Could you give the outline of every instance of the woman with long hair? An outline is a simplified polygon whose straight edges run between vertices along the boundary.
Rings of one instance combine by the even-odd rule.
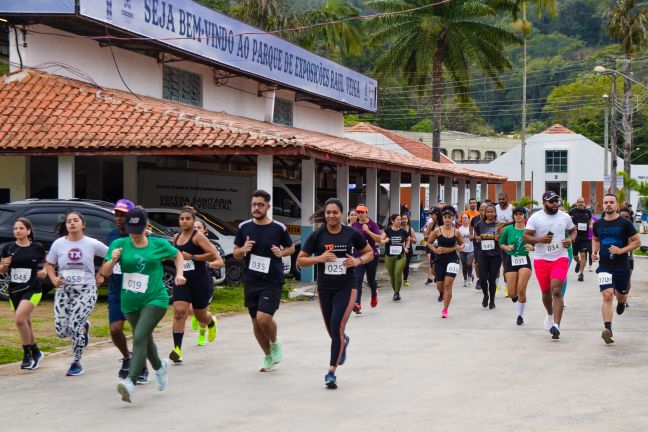
[[[401,227],[402,220],[400,215],[396,213],[390,216],[390,225],[383,230],[381,243],[385,245],[385,264],[390,280],[391,286],[394,292],[393,297],[394,301],[401,301],[400,290],[402,286],[404,268],[406,261],[406,255],[409,251],[410,245],[410,236],[408,232]]]
[[[475,225],[474,230],[474,238],[480,245],[481,250],[478,261],[480,283],[483,295],[482,307],[491,309],[495,308],[496,281],[501,263],[501,256],[497,242],[499,237],[496,219],[496,207],[492,204],[488,204],[485,210],[485,218]]]
[[[45,260],[45,250],[42,244],[34,241],[33,229],[29,220],[25,218],[19,218],[14,222],[13,231],[15,241],[5,245],[2,250],[0,264],[0,273],[8,273],[9,285],[9,300],[11,308],[15,315],[15,323],[19,333],[23,349],[23,358],[20,369],[37,369],[44,355],[38,348],[32,325],[31,314],[40,301],[42,294],[42,290],[39,279],[43,279],[47,276],[45,270],[38,270]]]
[[[326,201],[324,208],[325,225],[313,232],[302,246],[297,261],[298,267],[317,266],[317,287],[320,306],[326,328],[331,340],[329,368],[325,377],[325,386],[330,389],[337,388],[336,374],[337,367],[345,363],[349,338],[345,331],[345,327],[356,299],[356,281],[352,268],[367,263],[374,258],[374,252],[365,239],[354,229],[343,225],[344,210],[341,201],[333,198]],[[354,249],[363,254],[356,258],[352,254]]]
[[[461,217],[459,231],[462,236],[464,247],[460,253],[460,259],[462,266],[462,272],[464,281],[462,286],[467,287],[472,285],[473,276],[474,250],[473,243],[471,239],[470,228],[470,215],[464,212]]]
[[[430,219],[426,226],[424,231],[424,235],[425,239],[429,240],[430,234],[440,225],[441,221],[441,213],[439,208],[435,207],[430,211]],[[435,268],[434,263],[435,261],[434,254],[432,251],[432,246],[434,245],[427,241],[426,246],[426,250],[428,257],[429,261],[428,272],[428,278],[425,283],[426,286],[434,282],[435,278]]]
[[[416,243],[416,235],[413,229],[410,224],[410,214],[402,214],[401,217],[401,225],[403,229],[409,233],[410,239],[410,247],[408,252],[406,255],[406,261],[405,266],[403,272],[403,286],[408,286],[410,285],[408,281],[410,263],[413,256]]]
[[[358,215],[356,211],[357,210],[350,210],[348,213],[347,221],[347,225],[349,226],[353,226],[358,220]]]
[[[356,213],[359,219],[351,226],[365,238],[374,253],[373,259],[354,268],[356,283],[357,295],[356,302],[353,309],[356,314],[361,314],[361,298],[365,273],[371,292],[371,300],[370,304],[372,308],[376,308],[378,300],[376,274],[380,256],[379,250],[377,244],[380,244],[381,238],[381,232],[377,223],[369,218],[368,209],[364,204],[359,204],[356,208]],[[362,251],[354,250],[353,254],[356,258],[362,255]]]

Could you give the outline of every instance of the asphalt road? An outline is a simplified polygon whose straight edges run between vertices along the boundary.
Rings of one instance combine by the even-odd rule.
[[[167,390],[158,393],[154,383],[136,387],[133,405],[122,402],[116,390],[119,353],[112,345],[91,346],[82,360],[87,373],[79,377],[65,377],[69,354],[48,356],[39,371],[20,371],[17,364],[0,367],[0,398],[4,412],[2,431],[62,431],[79,430],[106,431],[169,431],[207,428],[225,431],[496,431],[636,431],[648,429],[648,259],[637,259],[631,305],[622,317],[614,316],[615,344],[606,347],[601,338],[600,294],[594,283],[594,273],[585,272],[585,282],[577,282],[571,270],[560,342],[554,341],[542,328],[544,313],[534,275],[531,280],[525,326],[515,326],[515,307],[509,299],[498,298],[496,310],[482,310],[480,293],[457,282],[449,319],[440,319],[441,307],[432,288],[423,285],[423,274],[414,274],[412,286],[404,288],[401,303],[393,303],[385,282],[381,288],[379,307],[349,319],[348,333],[351,338],[347,364],[338,369],[338,390],[328,390],[322,385],[328,362],[329,343],[316,302],[282,305],[277,318],[287,358],[270,373],[257,372],[263,358],[255,343],[247,314],[220,318],[218,341],[202,348],[193,345],[195,334],[190,330],[186,337],[185,364],[171,367]],[[156,336],[162,353],[167,354],[171,347],[170,330]]]

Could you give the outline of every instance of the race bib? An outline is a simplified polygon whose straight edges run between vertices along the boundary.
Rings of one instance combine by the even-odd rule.
[[[457,263],[448,263],[446,270],[447,273],[459,274],[458,273],[460,269],[460,265]]]
[[[578,223],[577,228],[578,231],[587,231],[588,229],[588,224],[586,223]]]
[[[30,279],[32,270],[27,268],[12,268],[11,271],[11,283],[27,283]]]
[[[286,274],[290,272],[291,270],[291,257],[289,256],[284,256],[283,258],[282,256],[282,261],[284,274]]]
[[[612,274],[605,272],[601,272],[599,273],[598,274],[598,283],[600,287],[608,286],[608,287],[612,285],[613,283],[612,278]]]
[[[396,246],[390,246],[389,250],[389,254],[392,255],[400,255],[403,249],[402,246],[398,245]]]
[[[83,285],[85,276],[84,270],[63,270],[61,276],[63,279],[65,285]]]
[[[545,247],[546,253],[550,254],[559,253],[563,248],[562,239],[555,239],[557,240],[553,240],[550,244],[546,244]]]
[[[195,264],[193,260],[184,260],[183,263],[183,270],[184,272],[188,271],[192,271],[195,270]]]
[[[528,261],[527,256],[512,256],[511,258],[512,262],[512,266],[517,267],[515,266],[520,266],[527,265]]]
[[[136,273],[124,273],[122,285],[122,289],[138,293],[145,293],[147,289],[149,276],[144,274]]]
[[[250,258],[249,269],[258,272],[266,274],[269,274],[271,258],[259,256],[251,253]]]
[[[482,240],[481,243],[481,248],[483,251],[494,250],[495,248],[495,241],[493,240]]]
[[[335,275],[337,276],[346,274],[346,269],[343,264],[345,258],[338,258],[332,262],[324,262],[324,273],[327,275]]]
[[[121,267],[119,263],[116,263],[113,267],[113,274],[122,274],[122,272]]]

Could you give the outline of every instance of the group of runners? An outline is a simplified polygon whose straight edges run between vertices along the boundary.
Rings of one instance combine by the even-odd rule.
[[[180,232],[174,236],[172,245],[167,239],[147,234],[148,218],[145,210],[122,198],[113,207],[117,227],[109,236],[109,246],[84,234],[84,217],[78,212],[69,213],[58,228],[60,236],[47,252],[35,239],[30,221],[21,217],[14,222],[15,241],[3,247],[0,272],[10,274],[10,299],[25,354],[20,368],[36,370],[43,358],[32,329],[31,313],[41,298],[41,280],[47,277],[56,288],[54,307],[55,328],[59,337],[72,339],[73,359],[66,375],[82,375],[81,357],[89,342],[90,316],[97,299],[97,287],[110,277],[108,303],[111,338],[123,356],[117,389],[123,400],[131,403],[136,384],[148,383],[147,358],[155,372],[158,390],[165,389],[170,361],[159,356],[152,332],[168,310],[169,297],[163,281],[164,261],[172,260],[175,267],[171,361],[181,363],[185,321],[192,314],[192,328],[199,331],[197,346],[216,340],[216,319],[208,310],[214,288],[208,271],[223,266],[223,259],[207,236],[206,228],[191,208],[182,208],[179,218]],[[523,325],[526,300],[526,287],[534,267],[547,313],[544,325],[554,339],[559,339],[571,245],[576,247],[579,277],[582,281],[588,251],[598,264],[598,285],[603,296],[603,340],[612,344],[612,302],[616,295],[618,315],[623,314],[630,285],[630,253],[641,245],[639,236],[613,194],[603,197],[603,217],[592,224],[592,212],[586,212],[581,198],[571,216],[560,210],[560,196],[550,191],[542,195],[543,207],[527,219],[527,209],[510,205],[506,194],[500,194],[498,206],[487,201],[477,211],[477,202],[471,198],[469,208],[458,217],[454,208],[443,204],[433,210],[425,228],[432,270],[442,307],[441,316],[447,319],[455,278],[463,268],[464,286],[471,286],[475,271],[484,308],[494,309],[502,264],[507,294],[517,306],[517,325]],[[332,197],[312,218],[315,229],[302,245],[296,261],[298,267],[316,266],[318,299],[330,343],[329,365],[324,378],[326,388],[337,388],[336,369],[345,363],[350,338],[345,329],[351,312],[362,313],[362,288],[365,276],[370,288],[372,309],[378,306],[376,275],[381,245],[385,248],[385,262],[395,302],[401,301],[401,287],[407,284],[407,269],[417,240],[407,215],[392,214],[384,230],[368,217],[369,209],[361,204],[348,214],[348,224],[343,224],[345,214],[342,202]],[[269,217],[271,194],[259,189],[251,195],[251,218],[239,225],[234,243],[234,257],[245,262],[244,286],[245,304],[251,317],[253,333],[263,353],[262,372],[268,372],[285,357],[274,316],[280,304],[284,278],[283,258],[296,251],[286,227]],[[123,328],[127,320],[133,329],[132,352],[128,347]],[[95,272],[94,257],[104,258],[103,265]],[[587,230],[594,231],[590,246],[584,241]],[[530,252],[535,251],[532,267]]]

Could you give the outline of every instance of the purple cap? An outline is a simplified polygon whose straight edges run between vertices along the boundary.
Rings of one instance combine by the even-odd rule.
[[[134,203],[129,200],[125,199],[121,199],[116,202],[116,203],[114,207],[114,211],[120,211],[126,213],[130,210],[135,207]]]

